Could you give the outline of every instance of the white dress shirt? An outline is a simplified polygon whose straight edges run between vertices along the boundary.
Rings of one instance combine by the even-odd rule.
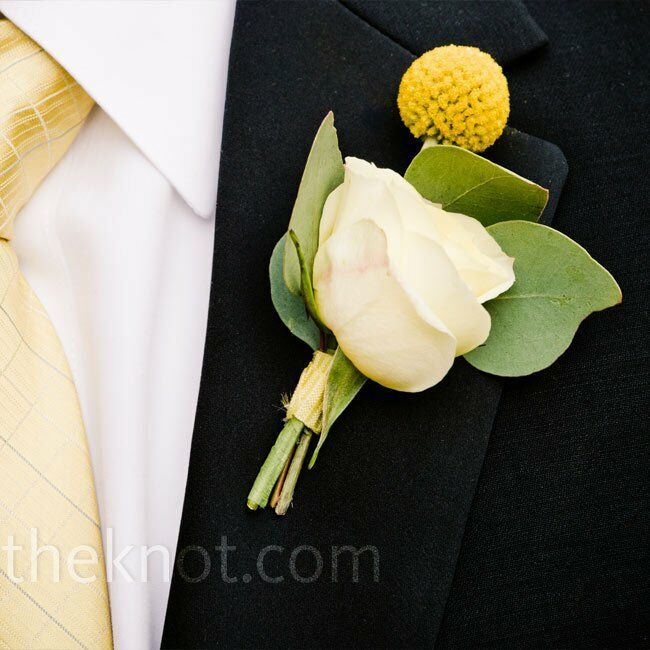
[[[79,394],[92,457],[106,551],[115,648],[133,650],[159,647],[170,585],[167,573],[176,550],[203,355],[211,274],[217,178],[234,0],[207,2],[1,2],[0,11],[36,41],[73,75],[98,104],[65,157],[52,171],[16,220],[14,243],[24,274],[48,310],[69,358]],[[167,551],[153,550],[148,560],[148,580],[143,574],[139,548],[161,545]],[[126,576],[109,561],[125,551]]]

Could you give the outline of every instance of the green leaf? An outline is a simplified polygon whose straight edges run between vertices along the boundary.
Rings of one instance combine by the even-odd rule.
[[[315,300],[312,283],[311,276],[306,263],[300,242],[295,232],[290,229],[289,234],[292,241],[299,260],[301,279],[301,292],[303,301],[307,312],[311,318],[322,332],[329,333],[328,329],[321,320],[318,311]]]
[[[323,401],[323,425],[316,448],[313,453],[309,465],[310,470],[314,465],[320,450],[327,436],[332,425],[357,394],[366,381],[366,377],[360,373],[339,347],[336,349],[329,374]]]
[[[405,174],[405,179],[415,187],[422,196],[435,203],[441,204],[445,210],[464,214],[477,219],[485,226],[508,220],[518,220],[537,221],[548,201],[548,190],[509,171],[467,150],[452,145],[435,145],[423,149],[412,161]]]
[[[274,248],[269,267],[272,302],[278,314],[283,322],[294,335],[306,343],[314,350],[319,347],[320,335],[318,326],[308,317],[302,297],[291,294],[285,284],[283,274],[283,257],[285,249],[285,242],[288,238],[287,233],[279,241]]]
[[[313,142],[305,167],[288,228],[296,233],[301,243],[308,271],[311,277],[313,262],[318,246],[319,226],[325,200],[334,189],[343,182],[344,173],[343,160],[338,145],[337,131],[334,127],[334,117],[331,111],[325,118],[320,127]],[[301,281],[299,261],[292,243],[287,241],[285,246],[284,265],[284,277],[286,285],[295,296],[300,294]]]
[[[506,292],[485,304],[492,318],[491,334],[485,344],[464,356],[477,369],[501,376],[516,376],[527,375],[548,367],[568,348],[580,324],[589,314],[619,304],[622,298],[620,288],[609,272],[599,264],[580,246],[564,235],[546,226],[524,221],[509,221],[490,226],[488,230],[506,253],[515,258],[515,284]]]

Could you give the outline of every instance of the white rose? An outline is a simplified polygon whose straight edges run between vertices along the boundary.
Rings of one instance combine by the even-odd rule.
[[[427,201],[397,173],[355,158],[346,158],[344,183],[331,193],[325,204],[320,225],[319,247],[314,261],[313,276],[316,303],[322,320],[331,329],[344,353],[365,376],[389,388],[412,392],[423,390],[439,382],[449,370],[455,358],[484,343],[490,332],[490,317],[482,304],[510,287],[514,283],[513,259],[507,256],[479,222],[465,215],[450,213]]]

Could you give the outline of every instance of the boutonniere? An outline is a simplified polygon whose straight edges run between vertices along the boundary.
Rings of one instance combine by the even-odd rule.
[[[548,367],[568,348],[581,321],[591,313],[620,303],[622,293],[610,273],[567,236],[537,222],[547,202],[549,191],[477,155],[500,137],[509,113],[508,85],[499,65],[487,54],[473,47],[446,46],[434,49],[416,60],[405,73],[398,92],[398,108],[405,125],[425,144],[403,175],[354,157],[342,158],[331,112],[316,131],[287,231],[270,255],[271,298],[279,316],[292,333],[312,348],[313,355],[286,404],[286,420],[248,495],[247,506],[253,510],[270,504],[278,514],[286,514],[304,464],[311,469],[334,423],[368,379],[394,390],[413,392],[429,389],[444,378],[458,355],[480,370],[500,376],[524,376]]]

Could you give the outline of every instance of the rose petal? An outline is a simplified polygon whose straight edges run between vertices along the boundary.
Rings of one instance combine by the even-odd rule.
[[[472,290],[477,299],[482,303],[495,297],[509,288],[514,282],[513,259],[505,254],[483,225],[477,220],[462,214],[447,212],[431,205],[429,209],[443,238],[442,244],[463,279]]]
[[[470,289],[461,277],[442,246],[430,239],[419,234],[410,232],[406,236],[404,248],[407,253],[400,262],[399,273],[401,284],[412,296],[416,295],[445,325],[457,340],[456,356],[462,355],[485,342],[490,332],[491,320],[487,311],[478,301]]]
[[[386,387],[409,392],[421,391],[439,382],[448,372],[453,362],[456,349],[456,339],[443,323],[418,296],[409,296],[391,270],[385,233],[370,220],[362,220],[344,228],[338,228],[318,250],[314,265],[314,284],[317,305],[322,319],[334,333],[342,350],[363,374]]]

